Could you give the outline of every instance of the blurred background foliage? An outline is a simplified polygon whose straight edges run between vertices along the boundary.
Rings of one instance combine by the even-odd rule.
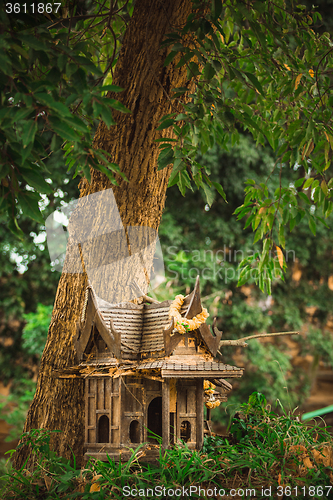
[[[179,293],[188,293],[192,290],[196,275],[200,275],[202,300],[210,313],[209,323],[215,315],[224,339],[233,339],[261,332],[298,330],[302,335],[290,337],[277,337],[272,341],[251,339],[247,348],[224,347],[222,357],[225,362],[246,367],[244,377],[236,382],[228,402],[213,412],[213,420],[226,423],[228,418],[224,410],[232,411],[233,405],[247,401],[254,390],[263,393],[271,404],[279,399],[286,408],[292,409],[303,404],[309,395],[319,367],[330,370],[333,365],[333,236],[331,230],[317,225],[317,235],[313,236],[305,220],[287,234],[286,245],[288,270],[284,281],[279,280],[274,283],[271,297],[265,295],[252,283],[237,288],[239,261],[254,250],[252,229],[243,230],[246,220],[236,221],[233,211],[244,201],[244,182],[248,177],[258,182],[265,182],[275,160],[269,147],[256,147],[251,137],[240,131],[240,141],[227,152],[215,147],[199,160],[210,168],[213,180],[222,184],[226,193],[228,204],[218,197],[210,208],[198,191],[188,192],[183,198],[176,185],[168,190],[166,206],[159,232],[162,246],[167,280],[154,292],[159,300],[170,299]],[[9,440],[18,437],[22,430],[26,413],[34,391],[40,357],[45,342],[60,273],[52,269],[47,249],[45,227],[23,215],[18,215],[19,223],[26,237],[23,241],[17,239],[8,229],[5,219],[0,220],[0,379],[4,389],[10,387],[9,395],[0,397],[0,417],[12,425]],[[54,194],[42,200],[45,218],[55,210],[78,196],[78,178],[73,180],[55,154],[51,159],[57,164],[50,182]],[[331,2],[317,2],[324,21],[321,31],[333,31]],[[295,182],[301,175],[295,167],[292,173]],[[333,213],[327,222],[332,229]],[[277,173],[272,182],[278,184]]]
[[[187,194],[184,199],[177,190],[170,189],[160,231],[168,279],[163,298],[168,298],[180,292],[189,292],[192,287],[196,274],[200,275],[203,302],[211,314],[208,323],[217,315],[219,329],[223,331],[223,339],[234,339],[261,332],[300,331],[301,336],[277,337],[273,340],[249,340],[247,348],[224,347],[222,359],[228,363],[246,367],[244,378],[234,383],[235,388],[228,400],[228,406],[231,410],[234,404],[246,400],[253,391],[263,392],[270,402],[280,399],[285,407],[292,409],[301,405],[309,395],[319,365],[328,369],[332,367],[333,337],[332,307],[333,291],[333,274],[332,233],[323,226],[318,227],[317,236],[313,235],[305,222],[288,234],[286,244],[288,270],[285,281],[277,280],[273,285],[271,297],[262,294],[254,284],[237,287],[238,274],[237,267],[242,258],[255,250],[252,229],[243,230],[244,224],[236,221],[233,212],[241,202],[245,179],[253,177],[258,183],[266,181],[268,171],[274,160],[269,148],[256,148],[249,136],[241,133],[240,142],[227,153],[216,148],[208,153],[204,160],[210,167],[212,174],[226,189],[228,204],[218,198],[210,209],[197,192]],[[226,422],[223,405],[213,412],[213,419]],[[299,173],[296,167],[293,172],[293,181],[297,180]],[[333,218],[331,214],[328,224],[332,227]],[[274,181],[278,184],[278,173]],[[307,362],[301,361],[308,355]]]

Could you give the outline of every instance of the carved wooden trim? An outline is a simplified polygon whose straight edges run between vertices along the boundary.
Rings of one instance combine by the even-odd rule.
[[[214,337],[209,327],[206,323],[203,323],[203,324],[199,326],[199,329],[201,336],[205,343],[211,354],[215,357],[218,349],[222,333],[221,335],[220,331],[218,336]]]
[[[201,300],[200,289],[199,274],[196,279],[196,281],[195,286],[193,290],[184,301],[184,305],[188,301],[190,302],[189,303],[187,311],[185,315],[186,318],[191,319],[198,314],[200,314],[202,310]]]
[[[107,326],[100,313],[95,295],[91,287],[89,289],[89,293],[85,321],[81,328],[78,326],[76,334],[74,338],[74,344],[79,360],[81,358],[86,348],[91,335],[92,327],[95,324],[101,336],[112,353],[119,359],[121,354],[120,334],[115,330],[111,318],[110,321],[110,330]]]

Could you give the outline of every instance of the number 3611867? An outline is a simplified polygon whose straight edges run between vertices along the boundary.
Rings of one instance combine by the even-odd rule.
[[[37,13],[41,14],[45,13],[52,14],[50,13],[56,14],[61,6],[61,3],[43,3],[39,2],[27,3],[21,4],[23,3],[13,3],[9,2],[5,4],[6,12],[8,14],[32,13],[33,14]]]

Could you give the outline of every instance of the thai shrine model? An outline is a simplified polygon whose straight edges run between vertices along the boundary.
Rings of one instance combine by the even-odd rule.
[[[228,400],[225,395],[232,387],[224,378],[242,377],[242,369],[214,360],[222,334],[213,326],[213,334],[205,321],[209,314],[201,305],[198,277],[194,289],[187,297],[177,296],[175,300],[158,303],[144,303],[139,305],[129,302],[114,305],[98,298],[90,285],[87,289],[85,302],[75,341],[78,363],[75,372],[85,378],[85,456],[105,460],[109,458],[127,460],[130,455],[129,449],[146,442],[145,459],[153,459],[159,455],[156,436],[161,436],[163,449],[184,440],[190,449],[200,449],[203,443],[204,431],[204,403],[209,408],[217,406],[219,402]],[[220,392],[213,389],[216,385]]]

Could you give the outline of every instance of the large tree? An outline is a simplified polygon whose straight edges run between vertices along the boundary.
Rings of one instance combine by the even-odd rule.
[[[161,118],[172,110],[171,89],[185,86],[187,79],[186,67],[177,68],[175,64],[165,67],[166,49],[161,50],[161,43],[165,34],[176,27],[184,25],[192,9],[192,0],[173,0],[167,3],[141,0],[136,3],[133,15],[123,41],[123,46],[116,67],[113,83],[126,89],[121,98],[122,103],[133,113],[123,115],[111,130],[101,121],[95,136],[94,145],[107,151],[130,181],[119,178],[118,186],[113,189],[124,227],[141,225],[158,229],[164,206],[168,180],[172,167],[157,172],[159,147],[156,141],[162,134],[156,130]],[[36,393],[27,417],[25,430],[36,428],[61,429],[63,432],[55,437],[54,445],[62,456],[68,455],[71,448],[78,457],[82,456],[83,442],[83,381],[54,379],[52,371],[75,364],[75,355],[72,342],[83,301],[87,278],[85,274],[63,273],[60,279],[46,346],[41,361]],[[110,180],[101,172],[92,169],[90,183],[85,178],[81,183],[81,197],[112,187]],[[14,466],[20,466],[26,458],[24,453],[17,453]]]
[[[321,207],[325,217],[332,211],[331,193],[332,181],[329,177],[333,140],[332,119],[326,108],[331,107],[331,42],[329,34],[318,35],[311,29],[313,19],[298,6],[287,11],[283,2],[241,2],[231,1],[193,2],[189,0],[152,1],[137,0],[123,39],[110,86],[87,88],[87,82],[94,71],[102,82],[113,64],[107,66],[103,74],[94,67],[95,57],[84,42],[72,48],[71,30],[75,23],[88,17],[85,11],[54,22],[61,29],[57,31],[53,24],[34,26],[35,18],[29,18],[35,38],[23,31],[12,20],[9,31],[14,42],[3,36],[2,43],[8,55],[2,56],[5,87],[0,138],[4,161],[1,173],[3,206],[8,212],[12,230],[19,235],[19,208],[39,221],[37,191],[50,191],[40,171],[58,148],[64,148],[69,164],[85,175],[80,185],[81,197],[112,187],[124,228],[135,225],[158,229],[164,205],[167,185],[177,183],[182,193],[194,183],[205,191],[208,204],[212,203],[215,189],[225,197],[221,183],[209,180],[209,172],[197,160],[197,151],[205,152],[217,141],[226,147],[230,139],[237,142],[239,125],[251,131],[259,144],[267,141],[277,152],[277,162],[268,172],[267,182],[256,185],[255,180],[249,180],[244,203],[237,211],[256,232],[255,241],[263,240],[263,252],[255,254],[245,262],[240,284],[253,275],[261,288],[270,290],[271,279],[284,265],[281,247],[285,244],[284,226],[289,222],[291,228],[307,215],[311,230],[315,231],[314,205]],[[58,453],[82,455],[83,438],[82,425],[82,385],[79,381],[54,379],[51,372],[74,363],[73,336],[83,301],[87,278],[84,273],[64,273],[60,280],[47,342],[42,359],[36,394],[28,415],[25,429],[37,428],[62,429],[62,433],[53,438]],[[269,192],[269,177],[277,170],[281,179],[288,163],[303,168],[305,173],[295,184]],[[115,31],[111,24],[113,12],[117,12],[118,2],[111,2],[110,12],[106,15],[104,3],[93,15],[101,16],[115,38]],[[96,132],[93,151],[89,142],[92,128],[91,113],[97,118],[103,118]],[[25,458],[25,450],[16,453],[16,466],[20,466]],[[110,107],[116,110],[116,126],[110,114]],[[278,260],[271,259],[271,249],[277,252]],[[20,70],[29,69],[28,79]],[[106,97],[102,95],[103,89],[112,92]],[[34,56],[33,71],[29,64]]]

